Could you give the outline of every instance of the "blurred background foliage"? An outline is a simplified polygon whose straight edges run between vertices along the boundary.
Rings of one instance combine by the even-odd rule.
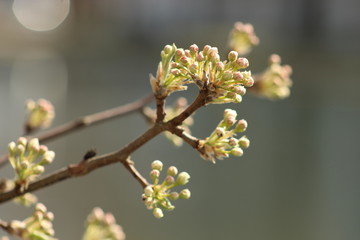
[[[77,117],[132,101],[150,92],[148,73],[155,73],[163,45],[174,43],[179,47],[187,47],[194,43],[201,47],[207,44],[218,47],[221,53],[225,54],[228,34],[235,21],[252,23],[261,42],[248,57],[252,72],[260,72],[266,67],[268,56],[273,53],[280,54],[283,63],[292,65],[294,85],[289,99],[274,102],[246,94],[242,103],[206,107],[196,113],[192,134],[198,137],[207,137],[221,118],[224,108],[233,108],[250,123],[247,132],[252,144],[241,159],[233,157],[214,165],[201,159],[195,151],[187,146],[176,148],[161,135],[132,155],[137,167],[144,175],[148,173],[152,160],[161,159],[167,167],[174,164],[181,170],[188,171],[192,176],[189,186],[193,197],[188,201],[179,201],[174,212],[168,214],[161,220],[154,219],[141,200],[142,191],[139,185],[121,165],[100,169],[87,176],[63,182],[37,192],[37,196],[55,215],[55,231],[58,239],[81,239],[85,218],[95,205],[113,213],[129,239],[184,239],[319,240],[354,240],[360,238],[360,189],[358,185],[360,178],[359,147],[360,119],[359,74],[360,32],[359,1],[351,0],[256,0],[250,1],[228,0],[169,1],[165,0],[109,0],[105,1],[87,0],[71,1],[69,9],[60,9],[68,2],[52,0],[61,4],[39,23],[44,29],[32,29],[28,16],[21,16],[21,7],[27,8],[37,0],[0,1],[0,152],[5,153],[7,144],[21,135],[24,116],[24,103],[26,99],[43,97],[52,101],[56,108],[55,126]],[[116,150],[146,130],[147,124],[138,113],[127,116],[77,132],[51,142],[49,148],[56,151],[56,161],[47,168],[48,172],[79,160],[88,149],[95,147],[100,154]],[[3,220],[24,219],[33,211],[7,202],[0,206],[0,215]],[[194,87],[188,91],[171,95],[169,103],[182,94],[190,100],[197,94]],[[0,169],[0,177],[12,177],[11,167]],[[52,17],[59,21],[51,26]]]

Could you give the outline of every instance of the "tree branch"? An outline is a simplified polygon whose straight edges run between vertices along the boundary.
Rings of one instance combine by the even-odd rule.
[[[150,140],[165,130],[179,132],[174,130],[178,126],[189,116],[199,108],[206,105],[208,90],[201,90],[199,94],[192,104],[185,109],[181,114],[167,122],[156,122],[153,126],[140,136],[116,152],[111,153],[84,160],[77,164],[73,164],[52,173],[30,184],[26,190],[22,191],[15,189],[6,192],[0,193],[0,203],[8,201],[25,193],[35,191],[66,179],[87,174],[96,169],[118,162],[122,163],[139,182],[144,187],[148,185],[147,180],[138,173],[129,157],[131,154]],[[190,136],[178,133],[182,135],[190,145],[194,144]]]
[[[153,93],[131,103],[114,108],[82,117],[54,128],[42,134],[36,135],[32,137],[38,138],[41,143],[45,142],[64,135],[77,130],[108,120],[142,109],[144,105],[145,105],[154,99]],[[0,157],[0,168],[7,163],[8,155],[6,154]]]

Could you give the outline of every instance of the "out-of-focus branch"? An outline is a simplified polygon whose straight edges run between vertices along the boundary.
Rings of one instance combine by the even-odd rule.
[[[153,93],[142,98],[128,104],[117,107],[100,112],[82,117],[78,119],[69,122],[54,128],[41,134],[32,137],[38,138],[41,143],[54,139],[74,131],[108,120],[112,119],[116,117],[122,116],[141,109],[148,103],[154,99]],[[8,156],[6,154],[0,157],[0,168],[6,164]]]

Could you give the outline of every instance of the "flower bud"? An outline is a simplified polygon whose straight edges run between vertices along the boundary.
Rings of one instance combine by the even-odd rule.
[[[40,162],[44,164],[49,164],[54,160],[55,156],[55,152],[53,151],[49,151],[45,152],[43,156],[43,160]]]
[[[237,72],[233,73],[233,77],[235,81],[242,81],[243,80],[243,76],[241,72],[239,71],[235,71]]]
[[[235,156],[242,156],[243,154],[243,150],[241,148],[237,147],[233,148],[230,152],[230,154],[231,154]]]
[[[224,70],[224,66],[223,62],[217,62],[216,65],[216,69],[219,71],[223,71]]]
[[[165,49],[163,50],[165,54],[167,54],[172,53],[170,52],[174,49],[173,48],[171,45],[167,45],[163,48]]]
[[[232,72],[228,71],[226,71],[222,73],[222,79],[225,81],[229,80],[233,78],[233,76]]]
[[[163,211],[159,208],[154,208],[153,213],[154,216],[159,219],[163,217]]]
[[[196,55],[196,61],[200,62],[205,60],[205,58],[202,52],[200,52],[200,53]]]
[[[192,44],[189,48],[191,55],[195,55],[199,50],[199,48],[196,44]]]
[[[244,136],[240,138],[238,142],[239,146],[243,148],[248,148],[250,146],[250,142],[248,138],[245,136]]]
[[[160,160],[156,160],[152,162],[151,167],[153,170],[157,170],[162,171],[163,165],[163,164]]]
[[[34,138],[30,140],[28,144],[28,149],[32,150],[36,152],[38,152],[40,147],[39,142],[40,141],[36,138]]]
[[[206,55],[207,55],[209,51],[211,48],[211,46],[209,45],[205,45],[203,49],[203,54]]]
[[[42,165],[38,165],[32,168],[33,175],[34,174],[38,175],[43,173],[45,169]]]
[[[172,176],[167,176],[164,181],[166,185],[172,185],[175,181],[174,177]]]
[[[216,135],[219,137],[221,137],[225,135],[225,131],[224,128],[219,127],[218,126],[215,130]]]
[[[236,146],[238,144],[238,140],[234,138],[230,138],[229,141],[229,145],[232,146]]]
[[[145,196],[149,197],[152,196],[152,195],[154,191],[152,186],[148,186],[144,188],[144,192]]]
[[[20,144],[18,145],[17,146],[17,151],[20,155],[24,153],[25,151],[25,146]]]
[[[238,58],[236,61],[236,65],[240,68],[245,68],[249,67],[249,62],[247,58]]]
[[[39,154],[41,155],[45,154],[48,150],[48,147],[44,145],[41,145],[39,149]]]
[[[27,144],[27,139],[24,137],[19,137],[17,142],[19,146],[20,145],[21,145],[25,147]]]
[[[191,195],[191,193],[189,189],[183,189],[180,193],[179,198],[184,199],[189,199]]]
[[[41,211],[39,212],[45,213],[47,210],[46,206],[44,204],[40,203],[38,203],[37,205],[36,203],[35,210],[37,211]]]
[[[194,74],[197,72],[198,68],[198,64],[196,62],[192,64],[189,66],[189,68],[190,72]]]
[[[160,171],[158,170],[153,170],[150,172],[150,176],[153,181],[156,179],[158,179],[160,175]]]
[[[171,192],[169,196],[170,199],[173,200],[177,200],[179,197],[179,193],[175,192]]]
[[[178,169],[174,166],[170,166],[167,171],[167,175],[169,176],[173,176],[177,175],[178,171]]]
[[[8,150],[11,156],[12,155],[15,153],[16,149],[16,143],[14,142],[10,142],[8,145]]]
[[[184,185],[188,183],[190,178],[190,175],[186,172],[181,172],[178,176],[176,180],[176,183],[179,185]]]
[[[245,79],[243,84],[244,84],[245,87],[252,87],[254,84],[254,80],[251,76]]]
[[[26,223],[22,221],[14,220],[10,222],[10,228],[16,231],[19,231],[20,233],[20,231],[25,229],[26,227]]]
[[[236,132],[244,132],[247,128],[248,125],[246,120],[242,119],[240,120],[239,120],[234,130]]]
[[[228,60],[232,62],[237,60],[238,58],[238,53],[235,51],[230,51],[228,55]]]

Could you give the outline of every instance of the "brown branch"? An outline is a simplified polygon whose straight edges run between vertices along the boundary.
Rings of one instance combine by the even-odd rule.
[[[66,179],[87,174],[96,169],[118,162],[122,163],[125,167],[140,183],[144,188],[149,183],[138,173],[129,157],[131,153],[135,151],[157,135],[166,130],[170,131],[178,126],[189,116],[199,108],[206,105],[208,90],[201,90],[198,96],[191,105],[186,108],[181,114],[167,122],[156,122],[153,126],[140,136],[118,151],[104,155],[95,157],[79,163],[70,165],[46,176],[30,184],[26,190],[20,191],[14,189],[7,192],[0,193],[0,203],[8,201],[27,192],[32,192]],[[187,136],[189,143],[191,139]]]
[[[64,124],[54,128],[42,134],[36,135],[34,137],[39,139],[40,142],[45,142],[64,135],[77,130],[108,120],[142,109],[144,105],[145,105],[154,99],[153,93],[131,103],[114,108],[93,114],[85,116],[73,121]],[[0,168],[7,163],[8,155],[6,154],[0,157]]]
[[[164,119],[166,114],[165,111],[165,98],[167,97],[159,96],[155,96],[156,100],[156,122],[162,122]]]
[[[191,135],[184,131],[184,129],[178,126],[178,127],[175,128],[170,130],[170,132],[176,135],[181,138],[193,148],[195,149],[202,155],[204,154],[204,150],[203,148],[199,148],[199,139]]]

